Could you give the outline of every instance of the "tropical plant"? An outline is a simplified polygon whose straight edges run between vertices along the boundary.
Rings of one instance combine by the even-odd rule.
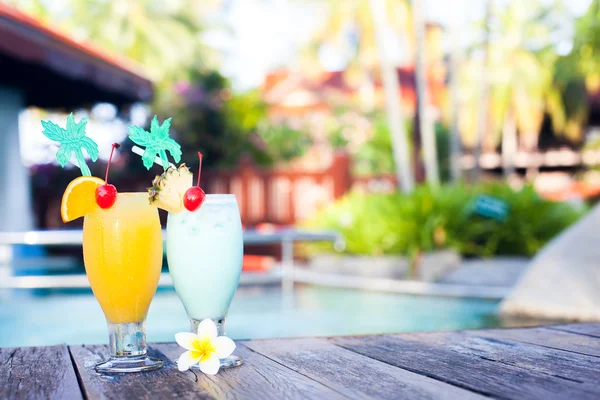
[[[93,0],[89,1],[69,0],[71,11],[60,23],[82,38],[86,38],[103,47],[117,52],[139,62],[144,66],[144,70],[155,80],[163,79],[165,75],[176,73],[182,66],[190,65],[198,55],[201,47],[198,37],[199,23],[189,11],[189,2],[180,0],[168,2],[154,0],[118,1]]]
[[[574,142],[580,142],[584,139],[583,134],[590,115],[590,95],[600,92],[600,25],[598,21],[600,17],[600,0],[593,0],[590,4],[586,13],[575,21],[575,32],[572,49],[570,53],[558,59],[554,77],[555,83],[562,93],[562,99],[565,106],[566,121],[564,131],[565,137]]]
[[[403,122],[404,116],[401,106],[401,89],[396,70],[400,54],[391,54],[383,42],[391,39],[401,42],[407,50],[408,55],[412,49],[408,33],[412,24],[408,10],[408,3],[404,0],[333,0],[328,2],[327,15],[321,28],[316,30],[314,37],[304,54],[311,64],[318,64],[320,52],[331,47],[346,55],[345,77],[356,85],[360,81],[361,93],[369,94],[361,97],[361,106],[368,111],[373,111],[374,105],[375,72],[379,67],[386,98],[386,107],[392,142],[392,151],[399,188],[405,192],[411,192],[415,183],[410,160],[410,154]],[[389,32],[395,32],[395,37],[390,37]]]
[[[32,14],[69,32],[79,40],[86,39],[95,44],[139,62],[150,78],[157,81],[162,80],[165,76],[174,75],[181,67],[191,65],[206,48],[201,45],[198,35],[201,28],[197,9],[202,2],[179,0],[166,2],[154,0],[120,1],[90,0],[64,0],[60,7],[50,7],[51,2],[37,0],[21,1],[14,1],[16,6]]]
[[[564,110],[559,90],[553,80],[555,63],[557,56],[552,45],[551,37],[557,26],[552,19],[561,9],[541,6],[537,1],[527,2],[518,2],[514,1],[500,12],[494,10],[494,18],[485,22],[491,38],[489,44],[483,44],[484,48],[489,48],[489,61],[482,67],[472,58],[464,67],[461,82],[461,97],[466,100],[463,104],[461,127],[464,134],[471,137],[470,143],[479,147],[481,140],[472,141],[475,136],[473,130],[477,125],[477,132],[490,132],[486,139],[488,147],[494,147],[501,137],[505,170],[510,174],[514,168],[513,158],[519,146],[531,151],[537,149],[539,132],[545,115],[550,114],[555,132],[561,132],[565,123]],[[481,85],[489,87],[489,96],[482,100],[476,93]],[[473,75],[482,68],[486,71],[483,83],[473,79]],[[484,125],[473,123],[473,119],[486,122]],[[484,120],[489,115],[489,124]],[[517,131],[521,135],[517,139]]]
[[[392,145],[389,131],[389,127],[384,117],[380,114],[368,114],[373,125],[373,133],[369,140],[362,144],[356,153],[353,154],[353,174],[357,176],[369,176],[387,174],[392,174],[394,171],[394,161],[392,155]],[[436,144],[437,158],[436,163],[438,164],[440,179],[444,182],[450,179],[450,134],[447,127],[440,123],[436,123],[434,127]],[[412,121],[405,121],[405,130],[409,146],[412,146],[412,137],[407,133],[412,131]]]
[[[343,253],[361,255],[406,255],[413,258],[424,252],[440,248],[452,248],[465,255],[474,256],[517,255],[532,256],[557,234],[573,223],[584,213],[585,209],[577,209],[566,203],[558,203],[542,199],[530,185],[515,191],[505,184],[490,183],[474,186],[452,185],[440,187],[437,191],[420,185],[411,195],[391,194],[369,194],[355,190],[329,206],[305,222],[304,226],[337,230],[345,239]],[[506,204],[508,212],[504,218],[490,218],[478,214],[475,204],[482,195],[490,196]],[[312,249],[318,251],[337,251],[330,245],[324,244]]]
[[[586,75],[586,83],[591,90],[598,90],[600,86],[600,25],[598,22],[600,18],[600,0],[592,0],[586,13],[576,21],[575,28],[575,35],[572,53],[578,60],[579,64],[578,69]]]
[[[413,21],[416,42],[415,51],[415,71],[417,99],[417,110],[419,133],[421,138],[423,154],[423,158],[427,183],[433,186],[438,186],[440,181],[439,174],[439,168],[437,162],[437,156],[434,124],[429,111],[429,96],[427,80],[427,68],[425,36],[425,24],[423,12],[423,6],[424,0],[413,0],[411,3],[412,7]]]
[[[236,164],[243,153],[249,153],[259,164],[269,164],[273,162],[263,147],[265,143],[257,134],[259,127],[266,120],[266,107],[257,90],[252,90],[241,93],[232,92],[228,80],[216,71],[209,71],[199,68],[192,68],[187,71],[182,71],[181,78],[175,81],[166,81],[160,86],[154,107],[158,115],[173,117],[173,135],[185,151],[203,151],[203,166],[231,166]],[[196,164],[191,161],[190,166]]]
[[[449,164],[449,169],[452,181],[456,183],[460,181],[462,177],[462,167],[461,163],[462,151],[462,144],[460,136],[459,121],[459,89],[458,68],[462,55],[460,47],[460,36],[461,22],[459,18],[460,14],[457,10],[459,5],[457,0],[452,0],[449,5],[455,9],[449,27],[449,39],[450,45],[448,69],[449,83],[449,100],[450,122],[451,126],[449,136],[448,150]]]
[[[49,9],[43,0],[2,0],[6,3],[10,5],[18,8],[22,11],[35,16],[46,23],[50,18],[51,14]]]
[[[353,174],[359,176],[365,176],[383,174],[392,174],[394,171],[394,160],[392,154],[392,148],[391,137],[386,119],[381,115],[372,115],[373,127],[373,133],[371,137],[367,142],[363,144],[353,157]],[[408,132],[412,129],[410,120],[405,123],[405,131]],[[407,141],[410,139],[406,132]]]
[[[265,123],[258,131],[258,135],[265,143],[265,151],[270,157],[272,162],[279,161],[290,161],[304,155],[313,141],[306,132],[294,129],[285,124],[279,124]]]
[[[74,153],[79,167],[83,176],[91,176],[91,172],[86,163],[82,150],[85,149],[92,161],[97,161],[99,153],[97,144],[87,136],[85,130],[87,123],[87,118],[82,118],[77,124],[72,113],[67,117],[66,128],[65,129],[50,121],[41,121],[43,128],[44,126],[43,134],[50,139],[60,144],[56,154],[56,158],[61,166],[65,167]]]
[[[380,57],[379,63],[385,92],[387,117],[390,129],[392,148],[398,186],[404,193],[409,193],[413,190],[414,186],[412,167],[409,160],[409,149],[403,122],[403,112],[401,106],[401,88],[395,67],[390,60],[390,55],[387,54],[384,42],[385,38],[385,29],[388,25],[387,17],[385,14],[385,9],[384,0],[370,0],[374,29],[375,27],[377,45]]]
[[[170,164],[168,160],[166,152],[169,152],[176,162],[180,162],[182,153],[180,145],[170,137],[169,132],[171,124],[171,118],[167,119],[160,125],[156,114],[151,121],[150,128],[150,132],[137,126],[129,126],[129,138],[138,145],[145,148],[142,158],[144,166],[149,170],[152,166],[156,157],[160,158],[164,169],[166,170]]]
[[[483,22],[484,39],[482,45],[483,59],[481,67],[481,79],[479,83],[479,90],[475,97],[478,101],[475,112],[476,118],[476,133],[474,152],[475,163],[473,169],[474,180],[478,181],[481,176],[481,170],[479,162],[481,156],[483,152],[485,134],[488,128],[489,86],[489,68],[491,32],[491,27],[494,10],[494,4],[493,0],[486,0],[486,7],[485,18]]]

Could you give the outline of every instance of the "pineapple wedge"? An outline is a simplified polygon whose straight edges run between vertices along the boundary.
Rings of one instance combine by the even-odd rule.
[[[183,208],[183,197],[186,191],[192,186],[193,176],[189,169],[185,164],[181,164],[179,168],[169,167],[161,176],[156,176],[152,183],[152,187],[148,188],[149,198],[150,204],[167,211],[171,213],[179,213]]]

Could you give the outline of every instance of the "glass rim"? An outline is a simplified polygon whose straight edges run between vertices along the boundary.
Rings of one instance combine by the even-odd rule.
[[[206,194],[206,197],[209,198],[235,198],[235,194]]]
[[[236,197],[234,194],[207,194],[205,200],[205,202],[237,202]]]

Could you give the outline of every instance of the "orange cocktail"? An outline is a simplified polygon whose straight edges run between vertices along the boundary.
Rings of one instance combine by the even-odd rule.
[[[83,250],[86,273],[95,296],[99,302],[109,323],[117,324],[134,323],[144,320],[157,287],[162,265],[162,233],[157,208],[149,205],[147,193],[119,193],[113,207],[106,209],[98,208],[85,216],[83,235]]]

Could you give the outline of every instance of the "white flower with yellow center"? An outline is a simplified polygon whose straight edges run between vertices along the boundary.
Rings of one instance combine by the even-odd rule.
[[[220,360],[229,357],[233,352],[235,348],[235,343],[229,338],[225,336],[218,336],[216,324],[210,319],[204,319],[198,326],[197,334],[186,332],[176,333],[175,338],[176,342],[186,350],[178,359],[178,370],[185,371],[197,364],[202,372],[206,374],[215,375],[219,371],[220,365]]]

